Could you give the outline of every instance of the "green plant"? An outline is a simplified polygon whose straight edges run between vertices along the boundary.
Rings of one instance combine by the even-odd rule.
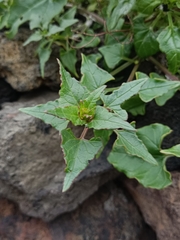
[[[158,124],[153,124],[136,130],[134,124],[127,123],[127,114],[126,110],[121,108],[122,104],[129,100],[134,96],[139,98],[143,102],[148,102],[154,99],[159,103],[165,102],[169,96],[169,92],[173,92],[180,88],[180,82],[176,81],[169,81],[164,79],[158,78],[156,74],[151,74],[151,78],[142,73],[137,73],[137,80],[126,83],[124,83],[109,95],[105,93],[105,83],[114,79],[111,75],[83,56],[81,70],[82,76],[80,82],[73,78],[69,74],[60,63],[61,87],[59,94],[60,98],[42,105],[20,109],[21,111],[41,119],[45,122],[49,123],[61,133],[62,141],[62,147],[67,165],[63,191],[66,191],[71,185],[76,176],[88,165],[88,161],[91,160],[102,151],[113,131],[117,134],[117,139],[109,156],[108,160],[114,167],[123,172],[129,177],[134,177],[145,186],[159,189],[167,186],[171,183],[170,174],[165,167],[165,160],[170,155],[179,156],[180,144],[171,149],[161,150],[161,143],[163,138],[172,131],[168,127]],[[82,134],[78,137],[74,136],[73,131],[67,127],[69,122],[76,126],[85,126]],[[85,139],[86,134],[89,129],[94,130],[92,139]]]
[[[67,165],[63,191],[68,189],[77,175],[88,165],[88,161],[99,155],[108,141],[111,134],[115,132],[117,138],[108,159],[111,164],[120,171],[124,172],[128,177],[135,178],[145,186],[159,189],[168,186],[171,182],[170,173],[166,170],[165,161],[171,154],[180,158],[180,144],[169,149],[161,150],[161,143],[164,137],[172,131],[168,127],[157,123],[136,130],[134,123],[128,123],[128,112],[134,115],[145,114],[145,104],[153,100],[160,106],[164,105],[180,88],[178,77],[180,65],[180,1],[166,0],[124,0],[120,1],[116,0],[92,0],[88,2],[83,0],[73,1],[61,0],[42,0],[38,2],[30,0],[0,0],[0,29],[4,28],[9,29],[7,36],[12,37],[17,33],[19,26],[25,23],[29,23],[30,29],[34,31],[30,38],[26,40],[25,45],[33,41],[40,41],[36,52],[39,56],[42,77],[44,73],[45,62],[49,59],[53,44],[60,47],[60,69],[61,81],[60,98],[55,101],[34,107],[21,109],[24,112],[39,118],[55,127],[61,133],[62,141],[62,147]],[[156,65],[165,76],[161,76],[156,73],[149,73],[137,72],[140,64],[146,59]],[[73,131],[67,127],[70,121],[74,126],[85,126],[81,136],[74,136]],[[153,56],[159,53],[165,53],[167,60],[165,66]],[[134,65],[126,80],[120,73],[130,65]],[[75,66],[80,62],[79,56],[81,52],[85,53],[82,58],[81,71],[81,77]],[[86,140],[86,133],[93,128],[93,137]],[[78,79],[72,78],[66,69]],[[95,64],[100,63],[101,69]]]

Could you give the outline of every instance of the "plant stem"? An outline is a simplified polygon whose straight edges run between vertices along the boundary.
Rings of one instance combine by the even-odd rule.
[[[83,130],[83,132],[81,134],[80,139],[84,139],[86,134],[87,134],[87,133],[89,129],[85,127]]]
[[[135,65],[132,70],[130,75],[127,81],[128,82],[132,81],[137,70],[139,66],[139,63],[135,64]]]
[[[172,29],[174,25],[173,24],[171,12],[169,12],[167,13],[168,17],[168,20],[170,28]]]
[[[123,64],[119,67],[111,72],[110,74],[113,76],[117,74],[128,67],[133,63],[131,62],[127,62]]]
[[[90,16],[97,22],[103,25],[104,25],[104,21],[105,22],[103,18],[102,18],[98,15],[92,12],[90,12],[83,8],[79,7],[77,7],[78,10],[80,14],[86,14]],[[73,7],[73,5],[68,3],[67,5],[66,3],[66,7],[70,7],[69,8]]]
[[[166,68],[153,57],[152,56],[147,59],[149,60],[161,70],[165,75],[166,76],[170,79],[173,80],[179,80],[178,77],[177,77],[170,72],[169,72],[167,68]]]
[[[163,13],[163,11],[161,11],[156,17],[154,21],[153,21],[151,26],[152,30],[153,30],[156,25],[161,18]]]

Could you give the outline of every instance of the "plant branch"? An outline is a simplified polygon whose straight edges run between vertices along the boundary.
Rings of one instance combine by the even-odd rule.
[[[173,80],[179,80],[177,76],[174,75],[170,72],[169,72],[167,68],[166,68],[153,57],[152,56],[147,59],[149,60],[161,70],[165,75],[166,77],[167,75],[168,79]]]
[[[102,18],[98,15],[92,12],[90,12],[83,8],[79,7],[77,7],[77,8],[79,12],[79,13],[83,15],[84,14],[91,16],[93,19],[94,20],[99,23],[103,25],[104,25],[104,21],[105,22],[103,18]],[[73,7],[73,6],[74,5],[70,4],[65,5],[70,8]]]
[[[83,132],[81,134],[80,139],[84,139],[89,129],[85,127],[83,130]]]
[[[130,75],[127,81],[128,82],[132,81],[137,70],[139,66],[139,62],[136,64],[135,65],[132,70]]]

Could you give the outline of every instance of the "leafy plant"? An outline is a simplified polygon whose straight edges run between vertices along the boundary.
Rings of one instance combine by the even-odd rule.
[[[50,56],[54,45],[58,46],[60,50],[59,59],[61,81],[60,98],[42,105],[21,109],[21,111],[41,119],[56,128],[60,133],[62,140],[62,147],[67,165],[63,191],[68,189],[78,174],[87,166],[89,161],[99,155],[109,140],[113,131],[117,136],[108,160],[114,167],[131,178],[135,178],[146,187],[152,187],[158,189],[168,186],[171,182],[170,173],[166,170],[165,161],[171,155],[179,157],[179,144],[169,149],[161,149],[161,143],[164,137],[171,132],[170,128],[157,123],[137,129],[134,123],[128,123],[128,113],[134,115],[145,114],[145,107],[147,103],[153,100],[160,106],[164,105],[180,88],[180,83],[178,78],[180,66],[180,1],[168,0],[123,0],[79,1],[69,0],[42,0],[38,2],[33,0],[0,0],[0,29],[6,28],[8,37],[13,38],[22,24],[28,24],[33,33],[24,44],[28,44],[33,41],[40,42],[36,51],[40,59],[41,73],[43,77],[45,65]],[[146,73],[138,71],[139,66],[147,59],[159,69],[161,75],[154,73]],[[75,126],[84,126],[81,136],[75,136],[69,126],[69,122]],[[127,80],[121,72],[125,69],[133,65]],[[158,59],[158,53],[164,53],[166,57],[164,65]],[[80,55],[83,51],[86,55],[82,55],[81,76],[76,66],[80,64]],[[86,134],[93,129],[93,136],[89,139]],[[75,78],[71,77],[70,72]],[[98,62],[101,68],[97,66]]]
[[[126,101],[130,100],[134,96],[138,96],[144,103],[162,97],[164,102],[167,100],[167,95],[168,91],[180,89],[180,82],[176,81],[171,82],[165,79],[151,78],[141,73],[137,73],[137,80],[123,84],[115,90],[109,95],[105,94],[106,83],[114,78],[107,72],[100,68],[89,60],[84,56],[82,56],[82,63],[81,70],[82,76],[80,82],[70,76],[70,75],[64,68],[60,62],[61,88],[59,93],[60,98],[52,102],[37,106],[20,109],[21,111],[41,119],[45,122],[50,124],[60,132],[62,140],[62,147],[67,166],[65,171],[66,173],[63,190],[66,191],[71,185],[76,176],[88,165],[88,161],[92,159],[103,150],[113,131],[117,134],[117,139],[109,156],[108,160],[115,168],[124,173],[129,177],[135,178],[145,186],[159,189],[167,186],[171,183],[170,174],[166,169],[165,165],[165,161],[169,155],[179,156],[177,149],[179,149],[179,145],[167,150],[161,150],[161,143],[164,137],[172,131],[168,127],[158,124],[153,124],[136,130],[133,123],[127,123],[127,111],[120,106]],[[76,137],[68,126],[69,121],[75,126],[85,126],[81,136]],[[85,138],[89,129],[94,129],[93,137],[89,139]]]

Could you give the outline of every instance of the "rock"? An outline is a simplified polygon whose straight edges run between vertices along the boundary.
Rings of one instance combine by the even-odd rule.
[[[0,69],[1,71],[0,76],[6,78],[6,81],[16,90],[20,92],[31,91],[29,90],[35,89],[41,86],[41,85],[45,85],[51,88],[58,88],[60,83],[58,69],[58,65],[56,59],[59,56],[58,49],[54,48],[51,56],[45,67],[45,75],[44,80],[41,76],[40,71],[39,60],[37,56],[35,55],[35,51],[38,45],[36,42],[33,42],[24,47],[23,44],[27,39],[31,33],[28,29],[20,28],[16,37],[12,40],[7,39],[4,33],[0,32]]]
[[[12,102],[18,99],[20,95],[20,93],[13,89],[10,84],[9,84],[4,80],[6,79],[0,78],[0,110],[1,108],[1,104],[5,102]]]
[[[145,223],[134,202],[126,192],[122,188],[118,179],[114,182],[110,182],[101,187],[98,192],[97,192],[87,200],[73,212],[64,214],[48,224],[40,220],[34,218],[30,218],[20,213],[16,206],[10,202],[4,199],[0,199],[0,238],[3,240],[12,240],[12,235],[14,240],[41,240],[39,239],[48,240],[81,240],[85,239],[92,240],[156,240],[155,234]]]
[[[145,220],[155,231],[157,235],[158,240],[179,240],[180,230],[180,172],[172,172],[172,176],[173,184],[165,189],[161,190],[158,190],[145,188],[139,184],[134,180],[126,180],[124,181],[127,188],[128,188],[139,207],[143,215]]]
[[[35,94],[27,94],[19,99],[17,102],[3,104],[3,108],[0,112],[0,195],[12,200],[18,203],[22,211],[28,215],[41,218],[47,221],[51,220],[60,214],[70,211],[74,209],[87,198],[95,192],[103,184],[109,180],[120,174],[112,168],[106,160],[109,149],[106,149],[98,160],[91,161],[88,168],[80,174],[73,186],[69,191],[62,193],[62,187],[64,176],[64,170],[65,166],[64,162],[63,155],[60,149],[60,137],[57,131],[44,123],[40,120],[20,112],[18,109],[23,107],[32,106],[58,98],[57,94],[48,91],[40,93],[38,89]],[[76,128],[79,135],[81,130]]]

